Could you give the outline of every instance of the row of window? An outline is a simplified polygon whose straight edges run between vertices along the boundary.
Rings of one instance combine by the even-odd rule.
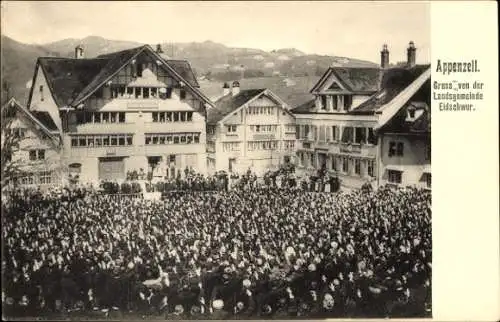
[[[318,108],[324,111],[329,110],[333,110],[335,111],[344,109],[342,110],[348,111],[352,106],[352,95],[320,95],[319,98],[319,104]]]
[[[41,160],[45,160],[46,156],[45,150],[43,149],[34,149],[29,151],[29,160],[32,161]]]
[[[77,112],[76,114],[77,120],[77,124],[94,123],[125,123],[125,112]]]
[[[191,122],[193,119],[193,112],[188,111],[190,112],[152,112],[152,116],[153,122],[158,122],[162,123],[167,122]]]
[[[145,145],[158,145],[179,144],[198,144],[200,141],[200,133],[177,133],[173,134],[169,133],[160,133],[156,134],[145,134]]]
[[[249,151],[268,150],[277,150],[278,148],[278,141],[252,141],[248,142],[248,149]]]
[[[319,126],[315,125],[296,125],[296,138],[321,142],[340,141],[344,143],[371,144],[376,144],[376,139],[372,128],[360,127],[353,127],[329,126],[323,125]]]
[[[111,98],[122,98],[151,99],[170,99],[172,96],[173,88],[169,87],[158,88],[156,87],[127,87],[124,85],[111,85]],[[181,89],[180,94],[180,99],[185,99],[186,94],[185,90]],[[102,98],[101,96],[97,98]]]
[[[48,171],[41,171],[43,172],[33,173],[28,173],[17,178],[16,179],[17,183],[21,185],[45,184],[51,184],[52,182],[52,172]]]
[[[240,151],[240,147],[241,143],[239,142],[226,142],[222,144],[223,150],[225,152],[229,152]]]
[[[25,138],[27,133],[27,129],[26,128],[14,127],[16,128],[7,129],[7,134],[12,136],[17,139],[21,139]]]
[[[272,107],[259,107],[253,106],[255,107],[248,107],[247,112],[247,114],[258,115],[258,114],[267,115],[271,115],[275,113],[275,111],[276,107],[270,106]]]
[[[250,127],[251,131],[261,133],[276,133],[277,131],[278,126],[276,125],[251,125]]]
[[[328,157],[325,155],[317,155],[313,153],[299,152],[300,165],[304,167],[312,166],[316,168],[320,168],[325,165],[330,170],[334,170],[345,174],[349,174],[351,173],[360,176],[366,176],[374,177],[374,160],[369,160],[338,155],[331,155]],[[365,166],[362,168],[362,163]]]
[[[71,138],[71,147],[94,147],[123,146],[129,146],[133,145],[133,138],[132,134],[114,134],[110,135],[73,135]]]

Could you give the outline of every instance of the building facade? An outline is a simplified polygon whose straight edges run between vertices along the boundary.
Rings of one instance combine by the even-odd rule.
[[[244,173],[249,169],[258,175],[263,175],[267,170],[276,169],[285,162],[292,162],[295,155],[296,140],[295,127],[295,119],[284,102],[268,89],[254,89],[240,91],[238,82],[233,82],[231,89],[226,83],[224,87],[224,95],[215,102],[215,108],[208,109],[207,124],[207,155],[209,172],[224,170],[230,172]]]
[[[385,44],[381,52],[381,66],[372,68],[344,67],[330,67],[310,92],[316,97],[308,102],[291,110],[296,115],[298,145],[297,150],[298,168],[303,174],[310,175],[316,174],[319,169],[324,168],[332,175],[339,177],[343,188],[356,189],[368,182],[375,188],[380,175],[379,158],[379,141],[374,131],[386,109],[386,105],[423,73],[429,67],[415,64],[415,47],[412,41],[408,48],[408,60],[406,65],[397,67],[389,67],[389,50]]]
[[[377,116],[374,112],[364,113],[351,113],[359,106],[370,98],[378,89],[382,71],[378,68],[361,68],[331,67],[310,91],[316,98],[292,110],[296,117],[298,145],[297,150],[298,169],[302,174],[311,175],[316,174],[318,169],[325,168],[331,173],[339,177],[343,186],[349,188],[359,188],[365,182],[376,176],[376,141],[372,130],[377,125]]]
[[[390,103],[387,107],[386,115],[380,119],[380,123],[375,130],[377,134],[379,145],[378,161],[380,175],[378,181],[379,186],[387,185],[396,186],[412,186],[431,190],[431,112],[430,108],[431,94],[431,72],[429,68],[419,77],[403,92]]]
[[[155,51],[148,45],[87,59],[83,58],[83,48],[75,48],[75,58],[39,58],[36,64],[28,106],[31,111],[44,111],[52,117],[62,139],[63,151],[61,157],[68,166],[72,175],[76,175],[84,182],[95,182],[99,180],[122,180],[132,171],[150,173],[154,177],[174,176],[188,167],[200,173],[206,173],[205,145],[206,141],[205,115],[207,106],[212,104],[201,92],[189,62],[166,59],[161,53],[161,47]]]
[[[44,112],[31,112],[17,102],[15,99],[10,99],[2,108],[2,183],[8,184],[15,183],[19,186],[26,186],[39,187],[43,189],[50,186],[60,184],[64,173],[60,156],[61,150],[61,146],[57,128],[50,117]],[[4,182],[5,179],[10,182]]]

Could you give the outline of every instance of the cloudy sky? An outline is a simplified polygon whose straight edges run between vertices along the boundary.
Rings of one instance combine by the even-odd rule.
[[[2,33],[20,42],[42,44],[68,38],[83,38],[92,34],[115,40],[127,40],[153,44],[161,42],[184,42],[212,40],[229,46],[257,48],[268,50],[293,47],[308,53],[331,54],[369,60],[378,63],[382,43],[388,43],[392,62],[405,60],[407,43],[413,39],[418,49],[417,62],[425,63],[430,61],[430,5],[426,2],[310,2],[102,2],[36,2],[2,1]]]

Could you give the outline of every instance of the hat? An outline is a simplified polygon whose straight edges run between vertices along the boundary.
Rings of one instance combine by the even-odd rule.
[[[219,299],[218,300],[214,300],[212,305],[214,309],[220,310],[221,309],[224,307],[224,303],[223,300]]]
[[[201,312],[201,308],[199,306],[193,305],[190,310],[190,312],[192,315],[197,314],[199,314]]]
[[[270,314],[272,311],[272,309],[270,305],[267,304],[263,306],[262,310],[264,314]]]
[[[246,280],[243,280],[243,286],[246,288],[250,287],[251,283],[252,282],[248,279],[244,279]]]
[[[316,266],[315,264],[311,264],[308,266],[308,270],[312,272],[316,271]]]
[[[181,305],[179,304],[175,306],[174,311],[175,309],[175,314],[182,314],[184,311],[184,307]]]
[[[236,305],[236,307],[238,310],[242,310],[244,307],[244,303],[240,301],[240,303],[239,301]]]

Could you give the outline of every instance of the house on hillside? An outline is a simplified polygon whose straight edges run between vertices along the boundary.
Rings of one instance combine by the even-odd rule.
[[[266,170],[275,169],[281,164],[292,161],[295,154],[295,118],[288,110],[288,106],[278,96],[268,89],[258,89],[240,90],[240,83],[236,81],[231,86],[224,84],[223,96],[215,102],[215,107],[208,110],[207,115],[207,156],[208,168],[210,172],[222,170],[232,172],[243,173],[249,169],[261,176]]]
[[[1,114],[2,120],[2,185],[16,184],[18,186],[29,186],[45,188],[49,186],[61,183],[63,172],[60,156],[61,144],[58,129],[50,116],[44,111],[30,111],[13,98],[2,106]]]
[[[408,58],[406,66],[394,68],[389,68],[389,51],[385,44],[381,52],[381,68],[339,67],[330,67],[310,91],[316,98],[293,109],[292,112],[296,117],[298,141],[297,152],[298,168],[300,172],[310,175],[317,174],[320,169],[340,178],[342,186],[349,189],[360,188],[365,182],[375,182],[379,168],[377,162],[378,150],[374,129],[378,126],[380,118],[384,113],[387,104],[393,100],[424,72],[428,69],[429,65],[415,65],[416,50],[412,41],[408,48]]]
[[[160,46],[156,51],[147,45],[139,47],[99,56],[91,59],[84,58],[84,48],[76,46],[74,58],[39,57],[36,64],[28,104],[30,112],[44,112],[52,119],[61,138],[63,147],[62,158],[69,166],[72,175],[78,175],[83,182],[94,182],[101,180],[124,180],[128,171],[149,172],[154,176],[173,176],[187,167],[202,173],[206,172],[205,145],[205,109],[213,103],[202,93],[188,61],[165,59]]]

